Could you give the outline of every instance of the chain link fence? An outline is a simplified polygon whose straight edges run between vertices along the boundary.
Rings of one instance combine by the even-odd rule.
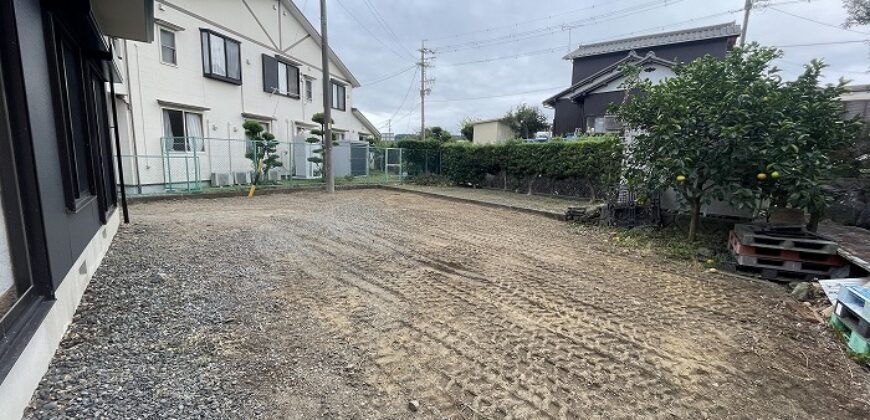
[[[132,196],[145,195],[194,194],[247,189],[256,181],[259,188],[295,188],[323,186],[323,146],[319,143],[273,141],[269,142],[232,139],[176,137],[161,139],[161,154],[137,155],[121,155],[127,194]],[[333,160],[336,185],[370,185],[402,183],[423,175],[440,174],[441,151],[385,147],[359,142],[340,142],[333,145]]]

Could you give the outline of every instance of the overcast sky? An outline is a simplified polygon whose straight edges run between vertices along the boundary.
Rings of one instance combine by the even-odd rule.
[[[434,66],[428,75],[434,78],[426,104],[427,126],[440,126],[457,134],[460,120],[467,116],[485,119],[499,117],[522,102],[539,106],[544,99],[570,85],[571,66],[561,58],[572,48],[580,44],[727,22],[741,23],[744,0],[328,0],[331,46],[363,85],[354,91],[354,104],[385,132],[390,118],[394,133],[411,133],[420,130],[419,73],[414,65],[422,39],[435,51]],[[785,57],[778,63],[787,79],[800,73],[802,64],[813,58],[822,58],[830,65],[825,79],[832,82],[844,76],[856,83],[870,83],[870,46],[861,42],[807,46],[798,45],[870,39],[870,27],[840,28],[846,17],[840,0],[772,0],[772,8],[753,10],[747,39],[767,45],[784,47]],[[319,0],[295,0],[310,20],[319,28]],[[397,75],[379,83],[372,83],[391,75]]]

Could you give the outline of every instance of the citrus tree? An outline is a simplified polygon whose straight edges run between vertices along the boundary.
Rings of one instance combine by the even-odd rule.
[[[701,206],[717,199],[757,210],[770,204],[803,209],[818,216],[829,200],[823,184],[832,167],[837,165],[836,152],[849,144],[860,126],[856,121],[843,121],[843,108],[837,97],[843,92],[841,86],[820,87],[819,80],[822,65],[818,62],[809,63],[804,74],[792,82],[783,82],[772,62],[781,55],[780,50],[751,45],[733,50],[722,60],[707,56],[673,68],[676,75],[656,85],[641,79],[637,69],[628,72],[627,88],[633,92],[616,111],[634,137],[627,147],[625,176],[628,182],[642,191],[651,192],[672,189],[689,209],[691,217],[689,239],[694,240],[699,222]]]
[[[820,61],[815,60],[805,66],[804,72],[794,81],[783,84],[776,97],[770,100],[776,118],[770,125],[770,134],[755,142],[750,152],[758,172],[754,180],[744,179],[743,185],[734,191],[734,196],[739,202],[752,203],[775,207],[803,209],[810,214],[810,228],[815,229],[823,213],[833,198],[827,191],[827,183],[856,163],[855,156],[849,153],[854,150],[854,142],[863,128],[859,118],[844,119],[844,108],[839,99],[844,92],[845,80],[833,85],[821,86],[820,78],[825,65]]]
[[[631,93],[615,111],[626,127],[631,138],[627,143],[624,165],[624,176],[631,187],[642,193],[652,193],[673,188],[682,203],[689,208],[691,219],[688,236],[691,241],[695,239],[702,206],[716,199],[722,200],[740,182],[739,175],[751,170],[752,144],[769,134],[767,127],[775,117],[771,112],[770,98],[776,94],[781,82],[774,69],[769,69],[769,63],[780,54],[775,50],[752,46],[742,49],[735,49],[722,60],[708,56],[674,67],[675,76],[655,84],[640,77],[639,68],[627,69],[625,87]]]

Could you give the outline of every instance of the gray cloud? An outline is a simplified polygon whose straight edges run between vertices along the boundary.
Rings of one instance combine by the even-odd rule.
[[[430,39],[427,44],[437,51],[432,75],[435,79],[431,96],[427,97],[427,126],[439,125],[455,133],[462,117],[492,118],[503,115],[511,108],[523,102],[540,106],[541,101],[570,83],[570,63],[560,59],[573,45],[628,36],[741,20],[743,0],[511,0],[368,0],[398,38],[400,43],[381,25],[365,0],[328,0],[331,44],[364,86],[355,91],[355,104],[379,127],[394,115],[392,128],[395,133],[419,131],[419,79],[412,70],[370,87],[366,83],[398,72],[412,65],[417,58],[421,40]],[[858,27],[851,32],[802,19],[771,9],[754,10],[749,27],[749,40],[775,46],[870,39],[870,28]],[[826,72],[826,80],[832,83],[842,76],[856,83],[870,83],[867,44],[849,44],[783,48],[786,56],[778,63],[786,78],[793,78],[811,58],[821,58],[832,67]],[[774,0],[778,9],[831,25],[839,25],[846,20],[840,0],[789,1]],[[296,1],[312,22],[319,23],[319,0]],[[554,50],[536,55],[461,65],[454,64],[517,55],[547,49]],[[495,39],[507,40],[512,33],[513,41],[484,46],[472,44]],[[448,46],[462,43],[466,49],[453,51]],[[537,36],[516,42],[518,34]],[[511,96],[483,99],[476,98],[515,94],[533,92]],[[570,30],[562,30],[561,25],[577,26]],[[399,107],[410,88],[408,99]]]

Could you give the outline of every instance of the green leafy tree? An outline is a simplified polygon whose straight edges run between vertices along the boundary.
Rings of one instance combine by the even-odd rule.
[[[656,85],[639,77],[639,69],[630,69],[626,88],[633,93],[615,110],[630,132],[625,161],[625,178],[631,186],[647,193],[673,189],[684,204],[689,206],[691,218],[688,239],[695,240],[702,206],[716,199],[758,209],[766,199],[816,212],[826,200],[821,187],[822,176],[829,166],[832,151],[843,146],[851,135],[851,125],[841,122],[842,107],[837,100],[839,88],[818,89],[818,64],[811,64],[805,74],[795,82],[783,83],[772,61],[782,55],[779,50],[751,45],[733,50],[722,60],[708,56],[674,68],[676,75]]]
[[[437,141],[441,143],[446,143],[452,141],[452,135],[446,130],[438,126],[433,127],[426,127],[426,140],[433,140]]]
[[[325,134],[325,115],[322,113],[315,113],[312,117],[312,121],[320,125],[321,129],[314,129],[310,131],[313,136],[306,139],[306,143],[317,144],[321,144],[321,148],[312,151],[315,155],[308,158],[307,161],[317,165],[313,175],[317,176],[325,176],[323,150],[323,138]],[[332,144],[337,144],[334,140]],[[334,123],[333,119],[330,123]],[[333,140],[335,137],[333,134]]]
[[[768,64],[779,55],[776,50],[752,47],[737,49],[721,60],[708,56],[674,67],[676,75],[655,85],[639,77],[640,71],[636,68],[628,69],[627,92],[639,92],[627,96],[623,104],[617,107],[616,112],[627,128],[632,139],[628,141],[624,165],[626,180],[631,187],[649,194],[671,188],[676,191],[678,198],[689,207],[691,218],[688,238],[695,240],[702,205],[717,199],[724,199],[735,182],[735,174],[745,173],[751,165],[748,146],[761,135],[766,135],[766,127],[773,115],[766,101],[778,88],[780,82],[776,74],[768,70]]]
[[[246,121],[243,125],[248,140],[250,145],[245,157],[252,161],[252,166],[255,174],[253,184],[258,185],[260,181],[271,169],[284,166],[276,150],[278,143],[275,138],[271,133],[265,132],[265,128],[257,122],[253,121]]]
[[[821,86],[820,79],[825,66],[821,61],[813,60],[796,80],[783,85],[775,98],[768,98],[779,118],[771,124],[770,135],[763,137],[766,141],[756,143],[750,153],[756,153],[757,173],[754,180],[744,178],[743,187],[735,192],[735,197],[754,197],[753,203],[768,203],[773,207],[805,209],[810,215],[810,228],[814,230],[825,210],[834,198],[827,192],[826,185],[840,175],[856,167],[855,141],[862,130],[861,118],[843,119],[843,104],[839,99],[844,92],[845,80],[836,85]]]
[[[847,20],[845,25],[848,27],[860,25],[864,25],[870,23],[870,0],[843,0],[843,4],[848,16]]]
[[[522,104],[517,107],[506,114],[503,120],[508,125],[519,135],[523,138],[531,138],[537,132],[549,129],[548,119],[542,110],[538,107]]]
[[[469,117],[465,117],[460,123],[460,133],[465,139],[469,141],[473,141],[474,128],[474,124],[478,121],[476,118]]]

